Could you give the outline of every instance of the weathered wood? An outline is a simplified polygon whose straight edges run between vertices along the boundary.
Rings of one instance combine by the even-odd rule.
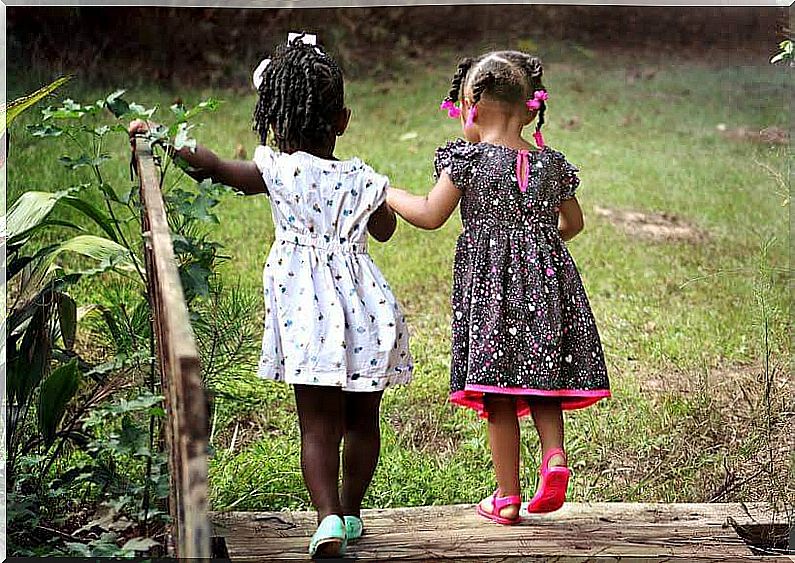
[[[467,505],[368,510],[363,511],[366,533],[360,540],[349,546],[349,555],[359,561],[493,561],[508,562],[528,560],[561,561],[580,561],[598,557],[598,561],[665,561],[672,560],[749,561],[757,559],[727,523],[728,516],[740,523],[769,523],[771,518],[762,505],[750,507],[751,519],[738,504],[682,504],[568,503],[562,509],[549,515],[527,515],[521,525],[506,527],[488,522],[476,515],[472,505]],[[270,561],[308,560],[306,553],[308,541],[316,526],[315,514],[309,512],[211,513],[215,535],[224,537],[231,559]]]
[[[173,549],[179,558],[209,558],[211,542],[207,492],[207,458],[208,442],[207,419],[207,402],[202,383],[197,349],[190,326],[188,313],[173,251],[173,246],[158,176],[149,142],[137,137],[134,142],[143,213],[143,226],[145,238],[145,259],[149,285],[148,290],[153,311],[162,386],[167,414],[166,419],[166,437],[168,449],[171,486],[169,507],[172,518]]]

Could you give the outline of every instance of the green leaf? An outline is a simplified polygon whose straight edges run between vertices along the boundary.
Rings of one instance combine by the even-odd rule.
[[[152,548],[160,545],[158,542],[150,538],[138,537],[129,540],[121,547],[122,551],[127,552],[147,552]]]
[[[77,307],[73,298],[61,292],[58,297],[58,313],[62,339],[66,348],[71,350],[75,341],[77,325]]]
[[[48,192],[32,191],[24,192],[12,205],[8,211],[6,229],[10,241],[44,221],[59,200],[78,191],[80,187],[52,193]]]
[[[185,121],[186,117],[186,108],[181,104],[173,104],[169,108],[174,115],[178,121]]]
[[[88,106],[83,106],[70,99],[65,99],[61,107],[54,109],[50,107],[46,108],[42,111],[43,119],[47,121],[55,119],[66,120],[81,118],[85,115],[92,115],[97,113],[101,109],[94,105]]]
[[[189,120],[201,113],[211,111],[215,111],[219,107],[220,103],[219,101],[213,98],[209,98],[205,101],[201,102],[186,112],[184,117]]]
[[[66,547],[70,550],[70,554],[79,557],[90,558],[92,554],[91,550],[87,544],[76,542],[65,542]]]
[[[10,125],[18,116],[38,102],[59,88],[71,79],[71,76],[63,76],[30,94],[14,100],[6,108],[0,107],[0,135],[5,134],[6,127]]]
[[[119,445],[133,455],[147,457],[151,455],[148,446],[148,437],[146,432],[141,428],[135,424],[133,418],[128,414],[122,417],[121,431],[119,437]]]
[[[179,123],[173,143],[174,148],[178,151],[186,147],[193,151],[195,150],[197,144],[195,139],[190,138],[188,134],[192,126],[185,123]]]
[[[61,243],[47,248],[36,267],[33,275],[42,276],[52,269],[57,258],[62,254],[67,252],[81,255],[99,262],[96,267],[71,271],[71,275],[90,275],[100,273],[115,268],[131,267],[133,258],[129,251],[123,246],[114,241],[105,238],[92,235],[79,235]]]
[[[85,230],[81,227],[73,223],[66,221],[54,219],[46,219],[27,230],[14,236],[14,238],[9,240],[9,247],[12,247],[17,244],[23,244],[40,230],[50,227],[62,227],[72,229],[83,232]],[[13,248],[9,248],[9,254],[13,253]]]
[[[111,112],[114,116],[118,118],[128,113],[130,109],[130,105],[121,97],[125,92],[125,90],[117,90],[108,96],[105,100],[105,105]]]
[[[212,274],[212,270],[201,264],[193,263],[180,271],[180,276],[187,300],[189,300],[196,296],[205,297],[209,297],[210,291],[209,279]]]
[[[63,129],[49,123],[43,123],[41,124],[31,125],[27,128],[30,134],[36,137],[42,138],[49,137],[58,137],[63,134]]]
[[[113,227],[113,222],[109,216],[88,202],[82,199],[74,197],[65,197],[60,202],[71,207],[79,211],[98,225],[111,240],[118,243],[118,238],[116,232]]]
[[[29,397],[44,377],[48,369],[51,352],[49,337],[47,307],[36,306],[31,319],[26,329],[16,358],[9,365],[7,384],[8,388],[9,399],[12,403],[16,400],[20,406],[26,404]]]
[[[95,158],[93,158],[84,154],[79,157],[80,158],[74,159],[68,156],[62,156],[58,158],[59,162],[65,166],[74,170],[85,166],[96,167],[111,159],[110,155],[106,154],[101,154]]]
[[[78,390],[80,379],[80,375],[76,360],[72,360],[68,364],[61,366],[52,372],[43,382],[41,386],[39,400],[39,430],[46,444],[51,445],[54,440],[57,428],[61,421],[68,405]]]
[[[130,119],[150,119],[156,111],[158,107],[155,107],[148,109],[136,103],[130,103],[129,107],[129,111],[127,117]]]

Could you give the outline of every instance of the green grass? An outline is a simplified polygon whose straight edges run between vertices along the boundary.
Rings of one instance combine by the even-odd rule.
[[[748,404],[739,403],[740,385],[760,386],[756,369],[762,357],[757,284],[761,244],[770,236],[778,238],[767,260],[774,268],[772,288],[765,294],[775,308],[772,326],[776,358],[787,357],[788,208],[782,206],[781,188],[757,161],[785,174],[785,148],[728,139],[715,130],[718,123],[757,129],[773,125],[787,128],[788,72],[760,61],[758,66],[713,67],[681,62],[656,63],[653,79],[628,80],[627,67],[643,64],[628,59],[584,60],[565,50],[551,54],[545,77],[551,96],[545,133],[548,142],[581,168],[580,200],[586,216],[586,230],[569,245],[582,274],[601,331],[615,398],[566,417],[567,445],[575,475],[571,491],[573,500],[704,501],[724,482],[723,463],[741,473],[756,454],[758,392]],[[420,232],[402,223],[390,243],[372,245],[372,253],[407,312],[413,335],[411,344],[417,367],[414,383],[384,396],[382,459],[365,503],[378,507],[472,502],[492,491],[493,481],[484,425],[473,413],[448,405],[449,309],[453,247],[461,223],[457,216],[438,232]],[[456,57],[450,56],[443,66],[416,64],[398,80],[350,82],[347,96],[354,115],[348,132],[339,140],[338,157],[359,156],[400,186],[421,194],[431,187],[433,149],[461,133],[436,107],[448,88],[448,75]],[[298,464],[298,433],[290,389],[266,381],[253,387],[260,405],[256,410],[229,404],[219,406],[211,471],[212,500],[215,509],[271,509],[308,507]],[[267,198],[238,196],[222,202],[216,235],[233,258],[224,269],[225,276],[259,292],[262,268],[273,234]],[[212,95],[225,101],[220,111],[205,118],[195,137],[227,158],[242,144],[251,156],[256,142],[249,120],[255,97],[226,91],[161,92],[137,86],[128,97],[147,105],[167,105],[179,94],[187,103]],[[55,163],[55,145],[34,142],[16,125],[7,173],[10,194],[27,189],[52,189],[73,183]],[[705,233],[698,241],[670,243],[634,238],[594,213],[594,206],[673,213]],[[532,424],[525,424],[523,480],[528,491],[534,488],[539,454]],[[649,381],[697,381],[696,392],[656,391]],[[749,500],[757,489],[744,487],[722,499]],[[120,165],[110,183],[127,185],[126,168]],[[718,385],[701,381],[705,373],[724,378]],[[90,100],[106,92],[94,90],[75,94]],[[127,162],[123,141],[113,149]],[[89,284],[82,289],[88,298],[97,287]],[[231,437],[237,424],[240,433],[232,448]],[[400,140],[406,132],[416,132],[414,139]],[[563,126],[576,116],[576,128]]]

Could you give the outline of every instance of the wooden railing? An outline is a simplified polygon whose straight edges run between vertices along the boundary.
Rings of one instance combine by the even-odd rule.
[[[165,435],[168,449],[171,489],[169,503],[172,522],[169,553],[180,558],[211,558],[211,532],[208,517],[207,473],[208,429],[207,401],[201,379],[198,353],[193,335],[175,258],[156,166],[150,144],[139,136],[134,141],[136,167],[140,181],[148,290],[154,317],[158,356],[166,413]]]

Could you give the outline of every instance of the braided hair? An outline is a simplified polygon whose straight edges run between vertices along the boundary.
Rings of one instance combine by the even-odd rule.
[[[253,115],[254,129],[259,134],[262,144],[266,144],[270,132],[279,151],[290,153],[299,150],[323,146],[332,142],[336,133],[334,121],[344,107],[344,88],[342,72],[337,63],[320,48],[303,42],[300,36],[287,43],[279,45],[271,57],[271,61],[262,72],[262,81],[258,88],[259,96]]]
[[[499,101],[511,103],[522,103],[533,96],[534,91],[546,89],[542,82],[543,68],[541,62],[538,58],[519,51],[495,51],[481,56],[476,59],[468,58],[462,59],[451,81],[451,87],[446,99],[454,103],[463,97],[465,89],[471,91],[471,100],[473,105],[477,104],[484,95]],[[539,131],[544,123],[546,105],[545,101],[541,101],[535,130]]]

